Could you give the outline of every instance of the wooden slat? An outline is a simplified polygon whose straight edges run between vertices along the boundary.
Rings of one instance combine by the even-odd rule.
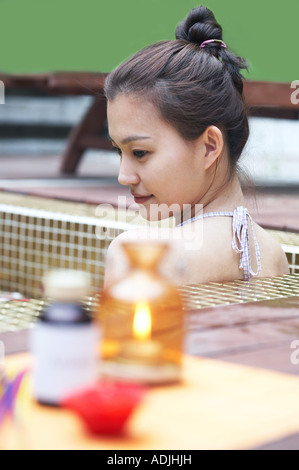
[[[66,73],[58,73],[50,74],[48,79],[47,86],[50,93],[61,94],[86,95],[95,95],[103,92],[104,85],[106,77],[106,74],[100,73],[76,72],[68,72],[70,73],[64,72]]]
[[[292,93],[294,93],[295,89],[291,87],[291,83],[285,82],[254,81],[244,81],[244,95],[246,103],[251,107],[269,107],[287,109],[299,111],[299,99],[297,103],[292,103],[291,99]]]
[[[6,89],[21,89],[25,88],[30,89],[43,89],[47,87],[47,83],[49,75],[47,73],[43,74],[6,74],[0,73],[0,79],[4,84]]]
[[[216,307],[190,311],[188,316],[187,329],[186,352],[191,355],[222,359],[231,362],[270,369],[299,376],[299,365],[292,363],[291,356],[292,352],[291,345],[293,341],[298,340],[299,316],[299,296],[292,297]]]
[[[60,72],[58,73],[30,74],[0,74],[0,79],[4,84],[7,89],[35,89],[42,90],[50,94],[95,95],[98,93],[102,93],[105,81],[106,74],[93,72]]]
[[[0,80],[4,83],[7,88],[41,88],[52,93],[60,93],[90,95],[102,92],[107,74],[98,72],[58,72],[56,73],[32,74],[0,74]],[[261,81],[245,80],[244,85],[244,94],[247,104],[252,107],[265,107],[280,108],[294,110],[299,110],[299,100],[293,100],[298,102],[296,103],[291,101],[291,97],[295,90],[292,86],[291,82],[281,82]]]

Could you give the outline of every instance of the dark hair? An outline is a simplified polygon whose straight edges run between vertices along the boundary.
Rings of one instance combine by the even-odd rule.
[[[105,86],[105,93],[108,100],[113,100],[118,93],[138,95],[144,98],[149,98],[157,106],[162,118],[175,127],[182,137],[188,140],[194,140],[200,136],[208,126],[213,125],[217,126],[225,133],[232,169],[238,160],[248,138],[248,119],[243,97],[243,78],[239,70],[247,68],[246,62],[232,53],[219,42],[208,43],[205,47],[199,47],[202,42],[212,39],[222,40],[222,28],[217,22],[212,12],[205,7],[201,6],[192,10],[185,19],[176,27],[176,39],[155,43],[138,52],[119,66],[108,75]]]

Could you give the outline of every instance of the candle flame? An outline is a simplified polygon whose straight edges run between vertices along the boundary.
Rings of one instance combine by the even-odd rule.
[[[136,307],[133,322],[133,331],[134,337],[140,340],[144,340],[149,338],[151,334],[151,314],[149,306],[146,302],[141,302],[136,305]]]

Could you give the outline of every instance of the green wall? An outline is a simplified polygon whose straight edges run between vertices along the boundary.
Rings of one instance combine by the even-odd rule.
[[[107,72],[135,51],[154,41],[173,38],[176,24],[184,17],[190,9],[200,4],[193,0],[30,0],[0,0],[0,72],[25,73],[56,71],[73,71],[78,70]],[[282,2],[266,0],[207,0],[204,4],[213,10],[224,31],[224,39],[235,52],[249,60],[250,70],[248,78],[257,80],[292,81],[299,78],[299,33],[299,0],[286,0]]]

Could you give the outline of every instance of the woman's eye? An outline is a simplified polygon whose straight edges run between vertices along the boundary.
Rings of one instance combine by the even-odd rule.
[[[138,158],[143,158],[148,153],[147,151],[139,150],[134,150],[133,153],[134,156]]]

